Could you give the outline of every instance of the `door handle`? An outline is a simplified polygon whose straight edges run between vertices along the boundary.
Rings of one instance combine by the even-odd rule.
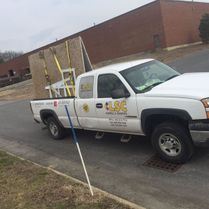
[[[96,106],[96,108],[100,109],[103,108],[103,104],[101,103],[97,103]]]

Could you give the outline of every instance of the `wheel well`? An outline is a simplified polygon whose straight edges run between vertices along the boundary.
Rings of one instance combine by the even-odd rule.
[[[53,114],[49,112],[44,112],[41,114],[41,118],[44,124],[48,123],[47,122],[47,120],[49,117],[53,117]]]
[[[164,122],[175,122],[179,124],[182,124],[187,130],[188,126],[188,120],[182,118],[178,116],[170,115],[162,115],[158,114],[160,115],[151,115],[147,117],[143,128],[144,128],[144,133],[147,135],[151,135],[154,130],[155,127],[160,124]]]
[[[40,113],[41,118],[42,122],[46,125],[47,123],[47,119],[50,117],[52,117],[58,122],[61,127],[63,127],[62,123],[59,121],[58,117],[54,111],[52,110],[42,110]]]

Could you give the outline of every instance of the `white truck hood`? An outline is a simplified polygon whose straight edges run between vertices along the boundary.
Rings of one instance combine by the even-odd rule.
[[[155,87],[150,91],[145,93],[144,96],[159,97],[167,97],[188,98],[200,100],[204,98],[208,98],[209,96],[209,73],[186,73],[165,82]]]

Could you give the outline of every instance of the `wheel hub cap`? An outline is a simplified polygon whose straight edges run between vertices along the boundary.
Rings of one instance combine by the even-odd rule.
[[[159,144],[160,148],[166,155],[174,157],[180,154],[181,152],[182,147],[180,142],[178,138],[175,136],[169,133],[164,133],[166,134],[162,134],[159,138]]]
[[[49,127],[52,134],[55,136],[57,135],[58,131],[57,127],[54,123],[50,123]]]

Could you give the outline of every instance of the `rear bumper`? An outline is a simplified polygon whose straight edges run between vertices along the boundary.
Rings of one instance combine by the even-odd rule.
[[[204,120],[206,121],[194,121],[189,124],[189,128],[192,139],[195,145],[202,146],[208,145],[209,147],[209,120]]]

